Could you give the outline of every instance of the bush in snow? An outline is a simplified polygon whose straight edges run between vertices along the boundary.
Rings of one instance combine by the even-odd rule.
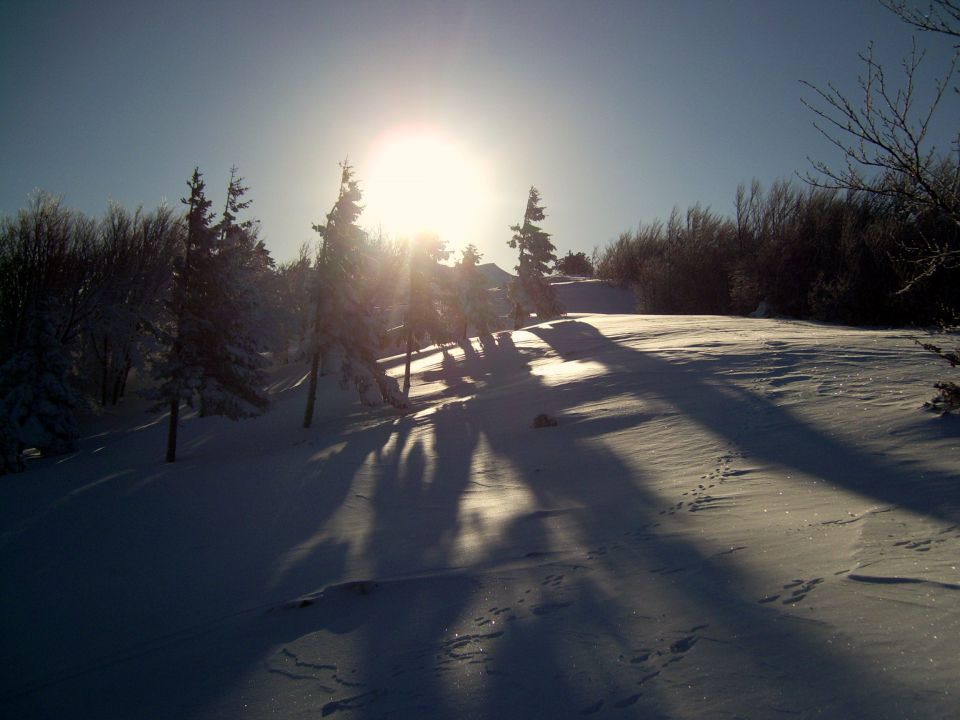
[[[554,268],[556,273],[567,276],[592,277],[594,272],[593,264],[590,258],[583,252],[572,253],[574,252],[569,250],[564,257],[557,260]]]
[[[953,412],[960,412],[960,386],[953,382],[937,382],[934,386],[939,392],[929,401],[924,403],[924,408],[934,412],[945,414]],[[931,343],[922,343],[918,340],[914,340],[918,345],[942,358],[949,363],[951,367],[960,367],[960,347],[951,351],[946,351]]]

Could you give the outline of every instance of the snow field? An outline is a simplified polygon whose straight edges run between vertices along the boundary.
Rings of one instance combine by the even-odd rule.
[[[331,379],[323,379],[314,428],[301,430],[303,367],[274,371],[272,413],[251,421],[186,418],[179,463],[162,464],[163,423],[137,414],[97,428],[73,457],[32,461],[28,472],[0,485],[0,571],[3,575],[0,710],[12,717],[637,717],[641,718],[954,717],[960,623],[960,425],[918,410],[948,367],[911,343],[912,332],[740,318],[595,315],[577,316],[416,356],[411,412],[366,411]],[[530,427],[540,412],[557,419],[556,427]]]

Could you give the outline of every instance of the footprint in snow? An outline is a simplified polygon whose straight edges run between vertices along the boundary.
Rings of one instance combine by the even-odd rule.
[[[808,581],[796,580],[784,586],[784,590],[794,588],[789,597],[781,602],[786,605],[800,603],[807,595],[812,590],[823,581],[823,578],[815,578]]]

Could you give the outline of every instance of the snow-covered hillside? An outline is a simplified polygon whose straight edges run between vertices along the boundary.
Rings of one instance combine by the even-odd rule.
[[[912,343],[913,332],[854,329],[800,322],[712,317],[593,315],[560,320],[417,357],[412,412],[366,411],[327,378],[313,429],[301,430],[304,367],[277,370],[271,390],[276,408],[257,420],[185,419],[179,463],[163,464],[164,422],[135,413],[102,419],[71,457],[32,461],[27,472],[0,482],[0,715],[12,718],[423,718],[629,718],[956,718],[960,669],[960,422],[918,410],[950,368]],[[541,412],[556,420],[556,426],[531,427]]]

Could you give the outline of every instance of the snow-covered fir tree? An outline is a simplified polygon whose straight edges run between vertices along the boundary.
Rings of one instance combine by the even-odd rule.
[[[467,339],[468,329],[472,324],[478,334],[483,335],[488,334],[493,329],[496,318],[490,299],[490,295],[484,278],[477,268],[482,255],[474,245],[470,244],[461,253],[462,257],[455,265],[453,271],[453,286],[448,297],[451,319],[450,323],[458,339]]]
[[[378,358],[383,331],[381,322],[364,291],[362,255],[366,236],[356,223],[362,211],[360,203],[362,195],[351,166],[346,162],[341,165],[341,179],[338,197],[324,223],[312,226],[321,238],[321,248],[317,259],[314,289],[313,325],[307,341],[307,350],[311,359],[308,394],[303,426],[310,427],[313,418],[317,385],[321,362],[325,371],[338,371],[344,387],[353,384],[365,404],[373,405],[386,402],[398,407],[405,404],[395,380],[387,375],[379,365]]]
[[[155,377],[162,382],[153,393],[170,411],[166,460],[175,461],[180,403],[185,402],[192,407],[198,399],[201,415],[222,415],[235,420],[263,413],[269,403],[264,392],[263,360],[250,320],[255,298],[251,297],[247,264],[253,262],[243,226],[235,224],[236,213],[248,205],[241,200],[244,190],[239,180],[232,174],[224,220],[215,226],[201,173],[196,168],[188,184],[190,195],[181,201],[187,206],[184,256],[177,259],[170,308],[173,323],[163,338],[168,348],[166,359],[155,366]]]
[[[545,216],[539,192],[535,187],[531,186],[522,223],[510,227],[514,234],[508,242],[509,247],[519,250],[519,260],[516,268],[518,275],[508,289],[514,308],[515,328],[523,327],[529,312],[535,312],[539,322],[560,316],[564,311],[557,298],[555,290],[544,278],[549,264],[555,262],[554,246],[550,240],[550,235],[535,223],[544,220]]]
[[[205,317],[205,287],[209,280],[210,257],[213,245],[211,202],[207,199],[202,175],[197,167],[188,183],[190,191],[189,197],[180,200],[188,207],[185,219],[184,254],[176,259],[174,266],[174,279],[169,308],[172,320],[170,328],[161,332],[161,340],[168,348],[164,359],[154,365],[154,376],[161,384],[150,393],[158,402],[158,408],[166,405],[169,409],[166,462],[175,462],[176,456],[180,404],[185,402],[192,407],[195,399],[200,390],[203,377],[202,350],[205,338],[212,330],[209,319]]]
[[[79,431],[74,414],[80,403],[80,397],[72,386],[69,378],[71,363],[55,330],[57,324],[52,313],[40,311],[34,317],[23,347],[0,367],[0,474],[23,470],[22,451],[26,448],[36,448],[44,456],[59,454],[75,450]]]
[[[237,222],[238,213],[250,206],[251,201],[242,199],[248,190],[236,173],[232,167],[225,206],[220,222],[213,228],[216,236],[210,262],[212,274],[208,289],[206,313],[211,320],[213,332],[208,335],[202,349],[203,375],[200,392],[200,415],[222,415],[235,420],[260,414],[269,406],[269,400],[263,388],[266,381],[264,370],[268,363],[261,353],[266,349],[265,332],[259,322],[261,277],[270,271],[272,261],[263,243],[256,238],[256,225],[251,221]]]
[[[311,332],[314,306],[312,288],[315,278],[315,271],[310,244],[305,242],[299,247],[297,259],[280,263],[273,276],[273,287],[274,297],[271,306],[275,336],[275,357],[283,363],[304,358],[304,349]]]
[[[439,307],[442,290],[438,270],[438,263],[448,257],[449,253],[445,248],[445,242],[435,234],[422,233],[410,240],[408,253],[409,275],[408,299],[403,330],[406,356],[403,387],[405,397],[409,392],[411,358],[414,350],[418,349],[428,342],[443,342],[449,339],[450,334]]]

